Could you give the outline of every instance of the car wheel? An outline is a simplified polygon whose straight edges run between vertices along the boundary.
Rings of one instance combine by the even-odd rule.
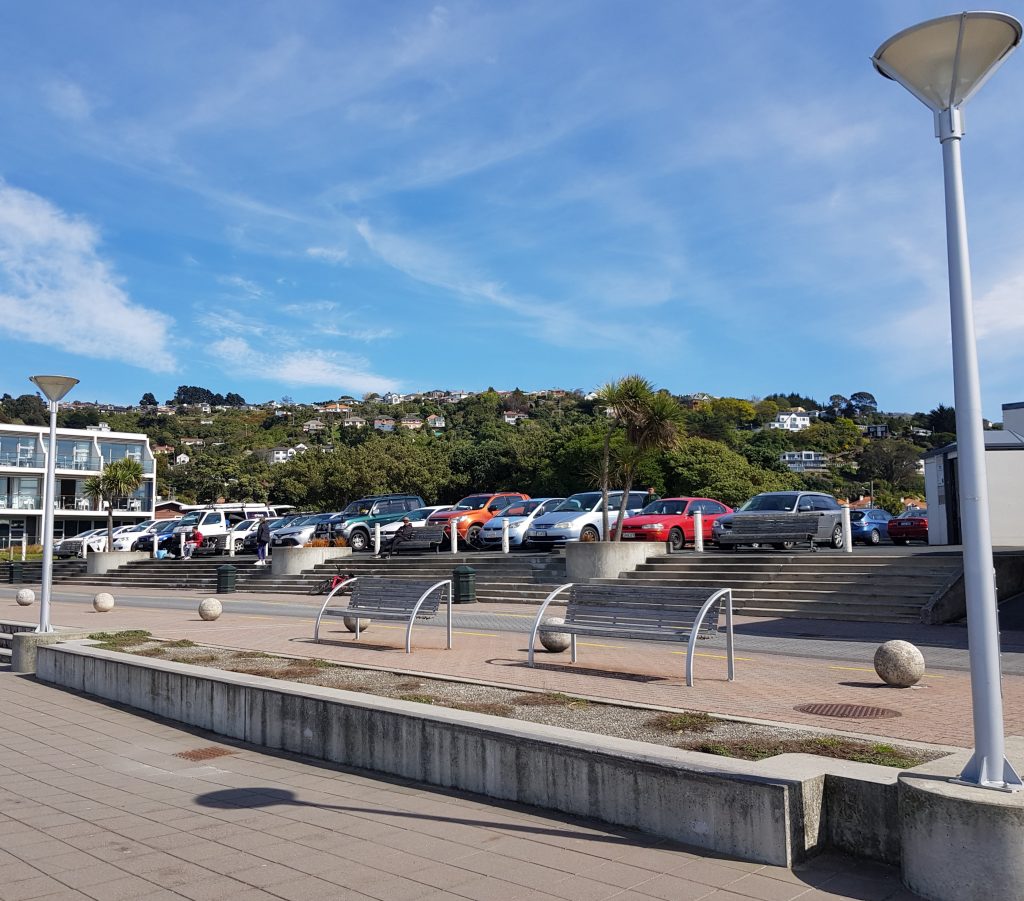
[[[668,542],[673,551],[677,551],[683,549],[685,545],[685,539],[684,534],[680,528],[672,528],[669,533]]]
[[[579,540],[582,542],[597,542],[601,539],[599,533],[595,527],[591,526],[587,526],[582,529]]]
[[[881,537],[879,529],[873,529],[870,534],[867,542],[871,545],[878,545],[881,541]]]
[[[484,545],[480,538],[482,528],[482,524],[474,524],[467,529],[466,540],[467,545],[476,549],[482,549]]]
[[[795,542],[791,540],[786,541],[773,543],[772,546],[774,549],[781,550],[790,550],[795,546]]]
[[[904,538],[893,538],[892,540],[894,544],[898,545],[903,546],[907,545],[908,540]]]
[[[843,536],[843,530],[841,525],[836,525],[832,532],[829,542],[830,547],[834,549],[841,549],[844,543]]]
[[[354,530],[350,535],[348,539],[349,547],[355,552],[365,551],[368,547],[369,541],[368,533],[361,530]]]

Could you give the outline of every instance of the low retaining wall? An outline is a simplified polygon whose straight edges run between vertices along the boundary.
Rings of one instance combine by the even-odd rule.
[[[754,861],[789,866],[820,848],[823,838],[820,813],[824,779],[820,769],[803,780],[773,773],[768,761],[756,764],[501,718],[197,667],[100,650],[87,644],[74,643],[38,648],[37,677],[42,681],[63,686],[249,743],[470,792],[592,818]]]
[[[135,560],[149,559],[152,554],[142,551],[113,551],[109,552],[90,552],[87,556],[87,573],[91,575],[103,574]]]
[[[664,544],[641,542],[568,542],[565,548],[567,582],[584,582],[590,579],[601,578],[616,578],[623,572],[633,570],[650,556],[654,556],[664,552]]]
[[[925,624],[943,624],[963,620],[966,616],[966,593],[962,572],[951,579],[949,583],[938,590],[921,611],[921,622]],[[992,557],[996,576],[997,602],[1004,600],[1024,592],[1024,551],[996,551]]]
[[[271,571],[273,575],[294,575],[313,568],[331,559],[344,557],[352,554],[351,548],[322,547],[278,547],[273,550],[271,557]]]

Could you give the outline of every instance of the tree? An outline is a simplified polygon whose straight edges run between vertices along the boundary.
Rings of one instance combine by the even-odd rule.
[[[157,401],[152,391],[144,393],[139,402],[139,406],[158,406]]]
[[[751,465],[739,454],[714,441],[692,437],[683,439],[665,456],[670,475],[667,490],[673,494],[715,498],[733,506],[738,505],[759,492],[800,487],[801,480],[796,474],[770,471]]]
[[[117,501],[130,495],[140,487],[144,478],[143,465],[137,460],[126,457],[106,465],[101,475],[87,479],[83,486],[86,496],[97,503],[104,502],[107,510],[107,550],[113,550],[113,521],[114,507]]]
[[[233,392],[228,392],[224,397],[224,401],[225,405],[235,407],[240,407],[244,406],[246,402],[240,394]]]
[[[927,416],[928,424],[929,428],[934,432],[951,433],[955,434],[956,430],[955,408],[939,404],[936,408],[930,411]]]
[[[845,418],[838,418],[833,421],[819,420],[800,433],[799,441],[808,447],[829,454],[839,454],[853,449],[860,439],[860,431],[852,420]]]
[[[864,450],[859,459],[858,475],[863,479],[877,479],[888,483],[897,489],[904,490],[909,488],[917,476],[917,465],[920,459],[920,449],[910,442],[898,439],[885,439],[871,442]]]
[[[24,394],[15,398],[5,395],[4,406],[8,416],[14,421],[27,425],[34,425],[39,426],[48,424],[48,414],[46,406],[38,394]]]
[[[856,392],[850,396],[848,406],[854,418],[861,417],[877,412],[877,402],[874,396],[868,392],[860,391],[862,392]]]

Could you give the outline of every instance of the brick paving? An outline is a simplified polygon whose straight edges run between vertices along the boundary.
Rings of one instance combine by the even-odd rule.
[[[793,870],[733,860],[578,819],[545,815],[536,810],[334,767],[288,755],[265,753],[39,684],[31,678],[0,674],[0,901],[87,899],[118,901],[328,899],[527,901],[652,901],[793,901],[913,901],[891,868],[826,853]],[[177,755],[206,747],[229,753],[196,763]]]
[[[377,623],[356,644],[338,621],[328,622],[325,642],[312,644],[312,621],[297,617],[232,612],[230,599],[225,613],[217,622],[203,623],[194,610],[118,607],[109,614],[97,614],[82,603],[61,601],[54,604],[53,622],[63,625],[91,629],[145,628],[160,637],[308,657],[398,671],[443,676],[580,695],[592,698],[688,709],[905,740],[961,747],[973,746],[969,675],[963,670],[931,671],[914,689],[891,689],[880,682],[874,672],[869,648],[862,659],[820,657],[820,646],[812,657],[746,650],[742,639],[737,640],[737,679],[730,684],[725,677],[724,638],[701,643],[695,665],[695,687],[685,687],[683,647],[675,644],[580,640],[579,663],[571,666],[567,655],[539,654],[537,668],[526,667],[527,633],[455,628],[453,651],[444,650],[443,630],[423,625],[413,632],[414,654],[403,653],[403,626]],[[800,713],[793,708],[806,703],[849,703],[895,709],[901,716],[888,719],[840,719]],[[1009,673],[1003,679],[1006,733],[1024,736],[1024,676]],[[0,600],[0,614],[24,619],[27,611]],[[505,611],[506,616],[523,616],[523,608]],[[503,612],[489,607],[492,616]]]

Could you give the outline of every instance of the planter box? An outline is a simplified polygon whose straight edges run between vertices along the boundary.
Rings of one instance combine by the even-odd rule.
[[[631,571],[651,556],[657,556],[664,553],[664,544],[642,542],[569,542],[565,546],[567,582],[584,582],[592,579],[617,578],[622,572]]]
[[[87,556],[87,573],[91,575],[100,575],[136,560],[150,559],[151,553],[144,551],[111,551],[109,552],[89,552]]]
[[[352,554],[351,548],[323,547],[278,547],[273,549],[271,560],[271,570],[273,575],[294,575],[313,568],[318,565],[332,559],[348,556]]]

